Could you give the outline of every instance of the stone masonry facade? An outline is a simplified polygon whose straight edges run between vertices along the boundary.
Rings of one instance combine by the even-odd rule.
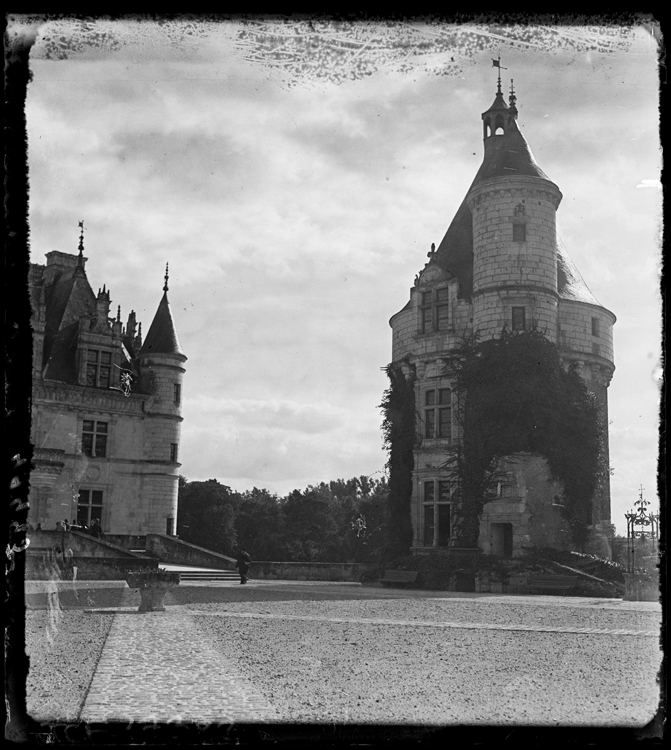
[[[574,364],[599,403],[601,424],[606,441],[602,479],[591,503],[589,551],[610,558],[610,501],[607,438],[608,421],[607,388],[614,371],[613,328],[616,317],[594,298],[557,237],[555,216],[563,197],[559,189],[538,167],[517,125],[516,97],[505,103],[499,87],[494,104],[484,114],[484,162],[438,249],[432,246],[428,261],[415,280],[407,305],[389,320],[392,330],[392,360],[415,374],[417,429],[411,505],[413,532],[412,550],[417,553],[436,552],[454,546],[455,505],[451,500],[453,488],[445,468],[446,449],[460,439],[456,418],[456,394],[444,372],[444,357],[460,340],[477,332],[481,340],[498,336],[502,330],[537,330],[558,346],[564,367]],[[528,454],[503,463],[495,500],[485,504],[480,520],[479,546],[486,554],[516,556],[529,546],[569,548],[572,544],[562,512],[562,487],[551,478],[544,457]]]
[[[47,255],[47,265],[31,265],[30,284],[34,348],[33,366],[32,440],[34,449],[30,494],[30,523],[50,531],[62,519],[86,528],[99,521],[103,532],[117,535],[176,534],[182,397],[185,356],[179,345],[167,298],[167,270],[163,297],[145,340],[132,311],[123,326],[118,308],[116,318],[109,316],[110,294],[104,287],[95,296],[86,276],[82,235],[79,256],[54,251]]]

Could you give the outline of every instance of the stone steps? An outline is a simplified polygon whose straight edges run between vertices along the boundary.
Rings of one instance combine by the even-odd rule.
[[[239,581],[239,574],[234,571],[210,570],[212,571],[196,571],[180,572],[180,582],[195,581]]]

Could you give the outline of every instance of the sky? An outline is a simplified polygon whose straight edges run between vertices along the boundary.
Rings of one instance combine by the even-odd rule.
[[[43,263],[49,250],[77,253],[79,220],[84,220],[88,278],[95,291],[105,283],[124,322],[132,308],[147,331],[160,300],[166,261],[170,264],[169,300],[186,356],[180,472],[190,481],[214,478],[238,491],[260,486],[281,494],[323,481],[384,473],[380,404],[387,383],[383,369],[392,357],[389,318],[403,307],[432,242],[440,242],[483,159],[481,114],[492,104],[497,84],[492,59],[500,56],[505,88],[514,78],[520,126],[540,167],[564,193],[557,220],[560,237],[596,299],[617,316],[614,337],[616,369],[609,391],[612,516],[620,534],[626,530],[623,515],[642,493],[655,507],[661,358],[661,203],[657,47],[652,28],[644,26],[478,26],[422,21],[339,24],[319,19],[283,22],[264,18],[213,22],[204,18],[157,21],[44,18],[36,24],[26,111],[29,149],[31,262]],[[22,34],[36,20],[14,15],[9,27]]]

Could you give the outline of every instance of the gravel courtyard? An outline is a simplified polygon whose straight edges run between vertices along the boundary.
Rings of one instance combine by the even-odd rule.
[[[561,597],[485,595],[379,589],[350,584],[253,581],[245,588],[231,583],[185,583],[168,593],[165,613],[136,614],[140,596],[121,583],[27,583],[27,650],[32,663],[27,685],[29,714],[39,721],[244,721],[353,724],[643,726],[653,718],[659,703],[661,607],[655,603]]]

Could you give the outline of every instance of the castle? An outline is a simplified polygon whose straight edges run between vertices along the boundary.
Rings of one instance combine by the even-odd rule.
[[[97,519],[104,532],[117,535],[157,533],[172,535],[176,533],[182,381],[186,359],[176,332],[168,300],[168,270],[166,265],[164,293],[144,341],[133,310],[123,326],[119,307],[115,318],[110,317],[110,292],[104,287],[95,295],[86,277],[82,222],[78,256],[56,251],[46,253],[47,265],[31,264],[29,280],[33,335],[33,388],[31,438],[34,448],[29,501],[31,524],[39,523],[44,530],[52,529],[63,519],[88,527]]]
[[[411,515],[413,531],[412,552],[423,553],[453,546],[456,503],[452,501],[453,482],[445,466],[445,451],[459,439],[453,383],[445,373],[445,354],[476,331],[482,341],[499,336],[504,328],[513,331],[537,330],[558,347],[564,369],[572,363],[597,399],[602,427],[607,439],[607,388],[614,371],[612,331],[616,318],[594,298],[556,235],[556,212],[563,197],[559,189],[538,166],[517,124],[516,98],[512,85],[508,103],[502,96],[500,76],[493,106],[483,113],[484,160],[437,250],[433,245],[428,262],[416,278],[407,305],[390,319],[393,335],[392,361],[415,379],[415,409],[418,420],[412,481]],[[484,552],[501,556],[518,556],[524,547],[568,547],[565,523],[560,512],[562,487],[550,476],[544,457],[530,454],[502,466],[503,480],[497,483],[496,498],[486,503],[480,515],[478,545]],[[607,469],[586,511],[591,551],[609,558],[610,495]],[[604,464],[609,463],[606,438]]]

